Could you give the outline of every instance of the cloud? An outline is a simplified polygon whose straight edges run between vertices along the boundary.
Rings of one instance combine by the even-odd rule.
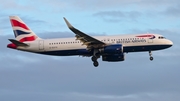
[[[51,1],[47,0],[41,0],[37,1],[33,0],[21,1],[23,0],[18,1],[14,0],[8,1],[3,1],[1,0],[1,8],[5,8],[7,10],[15,10],[13,11],[22,10],[18,12],[26,11],[40,13],[45,12],[43,11],[54,13],[60,12],[64,12],[64,8],[65,9],[69,11],[97,11],[108,10],[111,8],[120,9],[118,8],[125,9],[129,9],[130,6],[133,9],[140,9],[141,7],[141,10],[148,9],[158,10],[163,8],[167,6],[170,6],[175,5],[180,3],[178,0],[170,0],[172,1],[166,0],[162,0],[158,1],[154,0],[125,0],[127,1],[121,0],[109,0],[105,1],[101,0],[96,1],[94,0],[90,1],[84,0],[75,0],[77,1],[71,0],[65,0],[67,1],[59,0],[55,0]],[[31,6],[32,4],[33,6],[33,7]],[[40,5],[42,6],[39,6]],[[71,7],[73,8],[70,8]]]
[[[10,30],[12,30],[9,19],[9,16],[6,14],[0,13],[0,35],[3,35],[7,33],[5,32],[8,32]],[[13,31],[11,31],[11,32],[12,32]]]
[[[5,8],[7,10],[17,10],[28,11],[33,9],[33,7],[29,5],[28,7],[28,5],[25,1],[23,4],[21,0],[18,2],[17,0],[13,0],[9,1],[8,0],[6,1],[0,0],[1,2],[0,6],[1,4],[1,8]],[[22,4],[21,5],[21,3],[22,3]]]
[[[179,5],[175,6],[168,7],[164,12],[161,13],[165,15],[167,16],[170,16],[179,18],[180,16],[180,5],[179,7],[180,3]]]
[[[173,1],[165,0],[159,0],[161,1],[153,0],[125,0],[127,1],[121,0],[109,0],[105,1],[101,0],[95,1],[90,1],[78,0],[75,2],[72,1],[73,0],[69,0],[73,2],[70,3],[70,4],[76,6],[76,7],[80,7],[88,9],[88,8],[91,9],[97,9],[95,10],[102,9],[100,10],[105,9],[107,10],[107,8],[118,8],[116,7],[120,8],[118,7],[122,8],[120,7],[124,8],[128,8],[130,7],[134,8],[134,6],[138,7],[139,8],[144,8],[142,9],[146,8],[151,9],[149,8],[154,9],[156,9],[157,7],[158,5],[158,8],[161,7],[172,5],[179,3],[180,3],[178,0],[171,0]],[[154,8],[155,6],[156,8]],[[89,6],[90,5],[92,6]]]
[[[104,12],[99,12],[92,15],[97,16],[103,18],[104,20],[109,22],[113,22],[117,23],[119,21],[125,21],[123,20],[127,21],[128,20],[129,22],[132,21],[136,21],[141,15],[141,13],[136,11],[125,12],[121,11],[102,11]],[[127,19],[131,19],[129,20]]]
[[[45,1],[43,0],[44,5],[45,4],[47,4],[52,7],[53,7],[54,10],[60,9],[59,10],[62,8],[65,8],[69,10],[70,10],[69,7],[72,7],[77,10],[78,9],[82,11],[89,10],[104,10],[102,9],[108,10],[110,8],[122,8],[120,9],[126,8],[133,7],[131,8],[138,7],[136,8],[150,9],[157,10],[157,6],[159,8],[168,6],[173,5],[179,3],[180,3],[178,0],[170,0],[172,1],[166,0],[159,0],[161,1],[153,0],[125,0],[127,1],[121,0],[109,0],[105,1],[101,0],[96,1],[94,0],[90,1],[84,0],[75,0],[77,1],[69,0],[64,1],[60,0],[55,0],[51,1],[45,0]],[[40,2],[42,2],[41,0]],[[71,10],[73,10],[72,8]]]
[[[172,5],[179,3],[179,1],[177,0],[170,0],[172,1],[166,0],[162,0],[158,1],[154,0],[125,0],[127,1],[121,0],[109,0],[105,1],[101,0],[95,1],[96,0],[91,1],[83,0],[75,0],[77,1],[71,0],[65,0],[67,1],[59,0],[55,0],[51,1],[47,0],[38,0],[40,1],[31,0],[21,1],[23,0],[18,1],[14,0],[9,1],[5,1],[1,0],[1,8],[4,8],[10,10],[17,10],[33,12],[38,12],[40,13],[45,11],[53,13],[62,12],[64,11],[64,9],[71,11],[72,10],[79,10],[83,11],[88,10],[92,11],[97,10],[101,10],[111,8],[120,8],[118,7],[124,8],[133,7],[135,6],[139,8],[141,7],[146,8],[156,9],[157,7]],[[33,7],[31,6],[32,4],[33,6]],[[155,6],[156,8],[154,8]],[[42,11],[40,12],[38,11]],[[42,6],[39,6],[40,5]],[[73,8],[70,8],[71,7]]]
[[[147,101],[157,101],[163,99],[164,101],[168,101],[172,98],[167,98],[170,97],[175,97],[175,99],[180,97],[177,97],[178,93],[168,94],[170,93],[147,93],[135,94],[122,96],[106,95],[100,95],[86,94],[82,93],[84,94],[78,93],[69,93],[69,96],[75,96],[72,98],[77,98],[72,101],[75,101],[78,97],[82,99],[83,96],[83,100],[85,100],[89,101],[93,98],[92,97],[97,99],[99,101],[105,101],[103,100],[108,101],[108,100],[111,101],[109,100],[117,101],[121,100],[126,101],[130,101],[132,100],[137,101],[141,100],[140,101],[146,100]],[[168,96],[163,96],[166,95]]]

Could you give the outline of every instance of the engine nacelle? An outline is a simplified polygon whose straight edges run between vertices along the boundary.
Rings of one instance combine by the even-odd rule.
[[[102,49],[100,49],[100,52],[104,54],[118,54],[123,53],[123,48],[122,44],[113,44],[115,45],[110,45],[105,47]]]
[[[124,61],[125,59],[124,53],[121,53],[121,54],[107,55],[103,55],[102,58],[103,61],[113,62]]]

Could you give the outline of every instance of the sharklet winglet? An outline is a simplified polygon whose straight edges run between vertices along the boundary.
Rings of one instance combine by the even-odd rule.
[[[64,19],[66,23],[69,28],[74,28],[68,21],[64,16]]]

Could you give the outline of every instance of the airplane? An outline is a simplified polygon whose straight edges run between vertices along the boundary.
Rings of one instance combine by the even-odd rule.
[[[97,60],[101,57],[102,57],[102,61],[113,62],[120,62],[125,60],[125,53],[134,52],[149,52],[150,59],[152,62],[153,58],[152,55],[152,51],[160,50],[168,48],[172,46],[173,42],[167,39],[163,36],[158,34],[153,34],[148,33],[142,34],[120,35],[108,36],[91,36],[77,29],[70,24],[66,18],[64,18],[65,22],[70,30],[75,34],[75,37],[71,38],[65,38],[47,39],[43,39],[37,36],[18,16],[9,16],[10,20],[15,37],[15,39],[8,39],[11,43],[6,46],[9,48],[24,51],[29,52],[47,55],[58,56],[73,56],[77,55],[85,57],[91,57],[94,67],[98,67],[99,65],[98,61]]]

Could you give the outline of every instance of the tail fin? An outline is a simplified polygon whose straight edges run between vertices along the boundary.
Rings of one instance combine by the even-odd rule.
[[[33,41],[37,39],[41,39],[25,24],[18,16],[10,16],[10,20],[13,30],[16,40],[20,42]]]

